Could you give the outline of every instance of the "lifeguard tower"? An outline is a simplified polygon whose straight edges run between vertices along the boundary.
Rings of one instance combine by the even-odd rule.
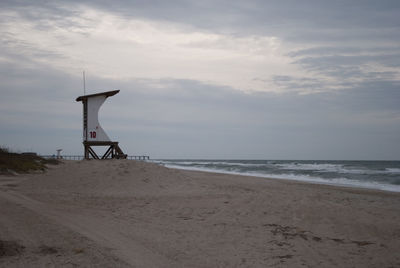
[[[80,96],[76,99],[77,102],[82,101],[83,105],[83,134],[84,156],[85,159],[90,159],[91,157],[94,159],[108,159],[112,158],[123,159],[127,158],[127,155],[123,153],[117,142],[111,140],[102,128],[99,123],[98,118],[98,112],[101,106],[107,98],[116,94],[120,91],[118,90],[114,90],[95,94]],[[92,146],[108,146],[108,148],[102,157],[100,158],[93,149]]]

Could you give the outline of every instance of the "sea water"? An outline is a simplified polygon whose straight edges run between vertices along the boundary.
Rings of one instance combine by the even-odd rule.
[[[154,162],[173,168],[211,172],[262,177],[277,179],[286,179],[310,182],[315,183],[377,189],[388,191],[400,192],[400,161],[322,161],[272,160],[155,160]]]

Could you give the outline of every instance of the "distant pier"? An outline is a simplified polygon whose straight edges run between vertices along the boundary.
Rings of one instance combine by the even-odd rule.
[[[85,156],[81,155],[62,155],[61,154],[60,159],[67,160],[83,160]],[[126,159],[132,160],[136,160],[143,161],[150,160],[150,156],[143,155],[137,156],[138,155],[133,155],[129,156],[129,154]],[[41,155],[41,157],[48,159],[54,158],[55,159],[58,157],[55,155]]]
[[[148,156],[127,156],[127,159],[134,160],[150,160],[150,157]]]

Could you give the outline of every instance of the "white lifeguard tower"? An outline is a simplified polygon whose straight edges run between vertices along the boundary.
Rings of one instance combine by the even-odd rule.
[[[100,125],[98,119],[98,113],[100,106],[104,103],[107,98],[116,94],[120,91],[118,90],[114,90],[95,94],[80,96],[76,99],[77,102],[82,101],[83,105],[83,134],[84,156],[85,159],[90,159],[91,156],[94,159],[105,159],[114,158],[123,159],[127,158],[127,155],[123,153],[122,149],[118,146],[118,142],[112,141],[110,139]],[[93,149],[92,146],[110,146],[101,158],[100,158]]]

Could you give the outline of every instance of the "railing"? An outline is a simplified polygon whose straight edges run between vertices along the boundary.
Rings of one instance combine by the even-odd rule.
[[[84,158],[84,156],[82,155],[61,155],[60,158],[66,160],[83,160]],[[150,156],[129,156],[128,154],[127,159],[132,160],[142,160],[140,161],[150,160]],[[41,155],[41,157],[48,159],[55,159],[58,157],[55,155]]]
[[[82,160],[84,158],[83,155],[62,155],[61,154],[60,159],[69,160]],[[57,159],[57,156],[55,155],[39,155],[42,157],[46,159]]]

